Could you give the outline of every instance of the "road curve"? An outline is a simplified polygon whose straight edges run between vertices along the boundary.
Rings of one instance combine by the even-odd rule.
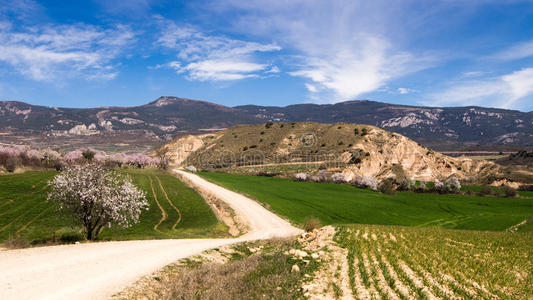
[[[182,258],[197,254],[208,249],[239,242],[276,237],[284,237],[298,235],[301,231],[252,200],[240,194],[227,190],[196,175],[178,170],[174,171],[185,177],[196,187],[209,191],[231,206],[236,212],[247,220],[251,231],[240,237],[233,239],[186,239],[122,241],[66,245],[14,250],[0,251],[0,299],[104,299],[120,291],[128,284],[165,266]]]

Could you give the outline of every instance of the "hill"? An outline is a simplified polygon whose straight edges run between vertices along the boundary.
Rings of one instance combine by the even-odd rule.
[[[64,148],[72,148],[89,145],[95,145],[103,150],[127,149],[144,150],[182,135],[212,132],[240,124],[257,124],[269,121],[276,122],[310,122],[329,123],[346,122],[372,125],[399,133],[425,145],[440,150],[491,149],[506,149],[529,148],[533,145],[533,112],[526,113],[518,111],[477,107],[460,107],[438,108],[397,105],[371,101],[349,101],[330,105],[302,104],[283,107],[246,106],[228,107],[208,102],[172,97],[162,97],[145,105],[130,107],[102,107],[82,109],[38,106],[16,101],[0,101],[0,143],[24,143],[39,147],[58,146]]]
[[[324,124],[306,122],[302,123],[270,123],[255,125],[239,125],[223,131],[196,136],[188,136],[177,139],[163,147],[174,165],[193,165],[202,169],[243,167],[254,165],[268,166],[273,165],[302,165],[337,169],[350,176],[372,176],[379,179],[394,176],[427,181],[442,180],[453,174],[461,179],[475,181],[486,180],[491,177],[490,182],[494,181],[500,172],[500,167],[494,163],[462,157],[453,158],[431,150],[401,135],[372,126],[348,123]]]

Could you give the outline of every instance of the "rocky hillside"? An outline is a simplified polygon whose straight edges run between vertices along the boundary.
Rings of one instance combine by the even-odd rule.
[[[103,107],[83,109],[36,106],[21,102],[0,102],[0,143],[29,143],[36,147],[45,146],[78,147],[85,144],[110,147],[143,147],[148,148],[186,134],[196,134],[216,131],[239,124],[255,124],[267,122],[311,122],[328,123],[347,122],[371,125],[402,134],[429,147],[441,150],[457,150],[476,145],[503,146],[533,146],[533,113],[476,107],[436,108],[405,106],[368,101],[351,101],[330,105],[301,104],[282,107],[243,106],[232,108],[208,102],[171,97],[162,97],[145,105],[132,107]]]
[[[494,163],[466,158],[453,158],[431,150],[404,136],[372,126],[349,123],[323,124],[306,122],[302,123],[281,122],[255,125],[241,125],[215,133],[179,138],[164,146],[168,152],[173,164],[182,166],[193,165],[201,169],[231,168],[241,166],[274,165],[308,165],[323,166],[333,169],[339,169],[349,176],[371,176],[379,178],[394,176],[401,176],[416,180],[427,180],[444,179],[453,174],[462,179],[475,181],[486,180],[490,177],[492,181],[499,179],[500,167]]]

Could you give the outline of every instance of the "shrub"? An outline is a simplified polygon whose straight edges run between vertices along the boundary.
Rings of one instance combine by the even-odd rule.
[[[479,196],[489,196],[494,194],[493,189],[489,187],[485,187],[481,189],[478,193]]]
[[[412,190],[414,186],[414,182],[410,180],[406,179],[399,180],[401,181],[396,182],[397,186],[397,190],[402,191],[407,191]]]
[[[331,176],[331,181],[335,183],[343,183],[347,182],[346,177],[343,173],[336,173]]]
[[[356,128],[354,130],[354,135],[358,136],[359,134],[359,130],[360,129]]]
[[[6,241],[5,239],[4,246],[8,249],[16,249],[27,248],[31,245],[30,244],[26,238],[20,236],[12,237],[10,236]]]
[[[533,191],[533,185],[520,185],[519,188],[520,191]]]
[[[508,197],[516,197],[518,193],[517,193],[516,189],[512,188],[513,187],[506,186],[504,189],[505,196]]]
[[[265,128],[268,129],[273,125],[273,122],[268,122],[265,124]]]
[[[368,129],[367,128],[363,128],[361,134],[361,136],[366,136],[368,133]]]
[[[461,185],[458,179],[454,176],[451,177],[449,177],[444,183],[444,187],[443,185],[444,191],[451,193],[457,193],[460,191],[461,187]]]
[[[84,236],[78,233],[65,233],[61,235],[60,239],[59,239],[61,243],[66,244],[70,244],[85,240]]]
[[[438,180],[436,180],[434,184],[434,185],[433,189],[438,192],[442,192],[444,189],[444,183]]]
[[[317,175],[318,177],[318,181],[321,182],[327,182],[328,178],[328,172],[326,170],[322,169],[321,171],[320,169]]]
[[[319,220],[316,218],[308,218],[304,221],[303,228],[306,232],[314,231],[312,230],[316,229],[319,229],[321,226],[320,220]]]
[[[126,228],[138,222],[141,210],[147,209],[148,203],[145,197],[145,192],[136,188],[129,178],[125,178],[115,172],[106,170],[102,165],[94,163],[69,166],[63,172],[55,176],[49,183],[51,190],[48,195],[48,201],[57,203],[60,210],[72,215],[86,230],[88,240],[96,239],[103,227],[115,225]]]
[[[380,183],[378,188],[381,193],[386,194],[392,195],[395,194],[394,184],[393,181],[395,181],[391,178],[387,178]]]
[[[82,154],[83,158],[89,161],[92,161],[95,156],[95,151],[89,148],[85,149],[84,149],[81,154]]]
[[[297,181],[305,181],[308,179],[309,175],[306,173],[300,172],[302,173],[297,173],[294,175],[294,179]]]
[[[17,166],[18,164],[19,166],[19,160],[15,157],[11,156],[7,158],[5,164],[4,163],[5,169],[9,172],[14,172]]]
[[[375,190],[377,190],[377,179],[374,177],[368,176],[364,176],[362,177],[356,176],[353,181],[353,185],[354,185],[361,188],[369,188]]]

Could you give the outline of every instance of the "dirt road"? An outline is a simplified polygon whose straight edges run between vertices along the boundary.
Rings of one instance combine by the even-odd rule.
[[[104,299],[121,290],[124,286],[140,277],[151,273],[179,259],[196,254],[208,249],[238,242],[275,237],[285,237],[299,234],[300,230],[292,226],[287,222],[264,208],[253,200],[209,182],[196,175],[177,170],[180,175],[184,176],[198,188],[206,190],[216,195],[223,201],[227,203],[239,214],[247,220],[250,230],[247,234],[235,239],[198,239],[126,241],[78,244],[5,251],[0,251],[0,298],[5,299]]]

